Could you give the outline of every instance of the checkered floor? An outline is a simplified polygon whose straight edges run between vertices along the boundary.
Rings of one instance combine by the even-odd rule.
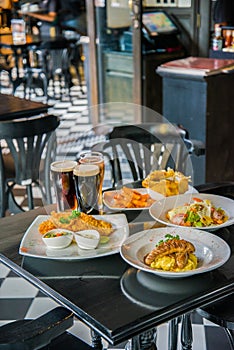
[[[94,135],[89,117],[87,105],[87,97],[86,93],[82,93],[77,83],[71,89],[71,100],[66,96],[61,100],[48,100],[51,107],[49,112],[59,115],[62,120],[57,133],[59,142],[58,151],[58,158],[65,156],[74,159],[81,150],[85,149],[89,149],[91,145],[105,139],[105,137]],[[0,325],[10,322],[17,319],[28,318],[35,318],[58,305],[54,301],[44,295],[36,288],[14,274],[5,265],[0,265]],[[229,350],[229,345],[223,329],[201,318],[198,314],[194,312],[193,317],[193,350]],[[90,336],[89,331],[85,325],[76,320],[74,325],[69,331],[90,343]],[[158,327],[157,344],[158,350],[167,350],[167,341],[168,325],[164,324]],[[19,196],[18,200],[22,203],[25,200],[19,188]],[[40,102],[43,98],[39,96],[33,95],[32,99]],[[15,95],[22,97],[22,90],[20,86]],[[7,86],[0,92],[5,93],[10,93],[10,89]],[[110,187],[107,175],[104,187]],[[40,193],[38,193],[38,205],[40,205]],[[109,345],[104,342],[106,349]],[[118,348],[124,348],[122,344]],[[85,86],[82,90],[86,91]],[[180,349],[179,343],[177,348]]]

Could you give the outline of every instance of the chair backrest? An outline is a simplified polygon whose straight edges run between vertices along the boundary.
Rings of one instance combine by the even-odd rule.
[[[49,76],[55,74],[60,71],[62,71],[69,68],[70,60],[70,55],[71,43],[67,40],[64,38],[63,40],[47,41],[43,42],[37,50],[37,54],[40,50],[41,51],[46,61],[46,64]]]
[[[114,187],[125,182],[141,180],[149,174],[151,170],[162,169],[169,167],[182,172],[186,175],[187,169],[187,165],[189,153],[188,146],[185,141],[181,132],[174,127],[170,127],[163,123],[158,124],[149,124],[127,125],[115,126],[109,134],[107,141],[93,146],[92,149],[103,153],[106,159],[106,165],[110,167],[112,178],[112,186]]]
[[[0,139],[5,140],[6,144],[9,149],[14,162],[15,173],[14,182],[20,185],[26,185],[38,181],[39,177],[40,164],[43,153],[53,133],[60,123],[58,117],[53,115],[47,115],[47,116],[8,122],[4,122],[0,123]],[[4,167],[3,160],[1,165]],[[4,168],[0,170],[4,172]]]

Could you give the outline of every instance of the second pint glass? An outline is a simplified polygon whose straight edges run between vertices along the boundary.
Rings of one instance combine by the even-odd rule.
[[[100,170],[98,166],[94,164],[79,164],[74,168],[73,173],[77,198],[78,202],[78,209],[84,213],[88,214],[94,209],[98,210],[98,204],[100,185]]]
[[[101,215],[102,213],[103,205],[102,196],[102,192],[104,176],[105,167],[104,164],[104,158],[102,153],[98,152],[90,151],[85,152],[81,153],[78,160],[80,164],[93,164],[98,165],[98,166],[100,170],[100,184],[99,189],[98,208]]]

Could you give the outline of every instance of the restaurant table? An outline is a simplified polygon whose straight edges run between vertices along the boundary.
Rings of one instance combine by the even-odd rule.
[[[26,118],[44,113],[47,113],[49,106],[49,105],[39,102],[37,102],[21,98],[11,95],[1,94],[0,92],[0,122],[3,121],[7,121],[26,117]]]
[[[1,235],[0,253],[4,255],[5,263],[36,286],[46,294],[62,305],[73,311],[77,318],[89,326],[96,336],[93,344],[95,348],[102,348],[99,341],[101,336],[114,346],[132,338],[132,348],[134,348],[134,340],[140,334],[168,321],[173,321],[179,316],[189,315],[193,310],[228,295],[234,291],[234,271],[233,267],[234,255],[234,225],[214,231],[213,234],[219,236],[228,243],[231,249],[231,255],[228,261],[220,267],[212,271],[184,278],[169,279],[156,276],[136,269],[127,264],[118,253],[112,255],[84,260],[74,261],[55,260],[24,256],[19,254],[19,246],[24,233],[38,215],[50,213],[54,206],[50,206],[0,219]],[[126,211],[129,222],[129,229],[131,234],[154,227],[161,227],[150,216],[147,210],[139,212],[139,216],[134,212],[132,216]],[[151,282],[154,286],[153,290],[139,280],[138,276]],[[165,293],[166,286],[170,288],[170,292]],[[184,349],[192,349],[186,343]],[[186,290],[181,289],[186,285]]]

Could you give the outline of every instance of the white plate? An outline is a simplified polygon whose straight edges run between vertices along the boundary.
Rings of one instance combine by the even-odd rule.
[[[42,234],[39,233],[38,228],[40,223],[48,219],[50,217],[47,215],[39,215],[33,222],[27,230],[22,238],[21,243],[19,249],[19,253],[22,255],[39,258],[53,259],[58,260],[79,260],[95,258],[101,257],[114,254],[119,252],[120,247],[129,234],[129,229],[127,220],[125,214],[111,214],[113,215],[95,216],[95,218],[100,219],[111,222],[115,230],[110,236],[108,243],[104,244],[99,244],[96,249],[88,250],[83,250],[79,248],[75,241],[71,245],[66,248],[57,250],[49,249],[45,245],[42,240]]]
[[[149,210],[150,215],[156,220],[168,226],[177,227],[183,227],[172,223],[167,219],[166,215],[168,211],[179,206],[183,206],[185,203],[189,203],[192,199],[194,195],[192,194],[185,194],[181,195],[175,196],[165,198],[154,203]],[[218,208],[219,207],[223,209],[229,217],[227,221],[222,224],[218,225],[213,225],[205,227],[196,227],[196,229],[203,230],[210,230],[208,231],[214,230],[234,224],[234,201],[228,198],[211,194],[199,193],[194,196],[202,200],[206,199],[210,200],[213,205]]]
[[[122,210],[126,211],[133,210],[148,210],[150,206],[150,205],[147,207],[129,208],[121,207],[117,207],[115,201],[114,196],[119,193],[120,193],[121,190],[114,190],[110,191],[105,191],[103,194],[103,201],[104,203],[109,209],[114,210],[118,210],[118,211]],[[143,194],[147,194],[148,192],[149,191],[145,188],[137,188],[135,189],[131,189]]]
[[[157,201],[165,198],[165,196],[160,193],[155,191],[150,188],[147,188],[148,192],[152,199],[157,200]],[[188,187],[188,191],[184,192],[186,193],[184,194],[197,193],[199,192],[193,187],[189,185]]]
[[[190,228],[175,228],[168,227],[164,228],[159,228],[142,231],[133,235],[126,239],[126,240],[121,247],[120,252],[123,259],[135,268],[158,275],[162,277],[171,278],[177,278],[186,277],[214,270],[224,264],[230,258],[230,248],[228,244],[219,237],[211,233]],[[154,249],[156,245],[161,239],[165,239],[165,234],[178,235],[182,239],[189,241],[195,245],[195,254],[198,259],[198,267],[193,270],[182,272],[178,272],[164,271],[160,269],[154,269],[148,266],[144,262],[144,256]]]

